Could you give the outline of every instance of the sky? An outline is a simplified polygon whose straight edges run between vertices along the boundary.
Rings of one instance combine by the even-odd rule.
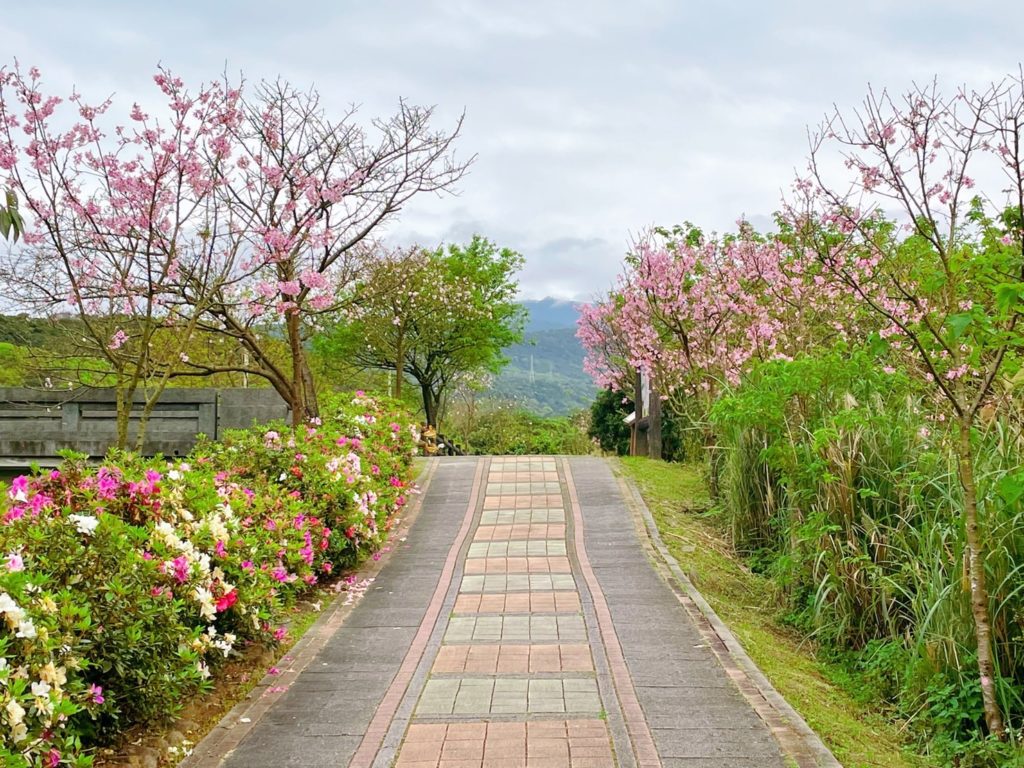
[[[151,76],[160,63],[191,83],[241,71],[249,81],[281,76],[298,86],[316,86],[330,112],[358,105],[361,120],[391,114],[399,99],[435,107],[438,128],[450,127],[465,112],[458,153],[477,158],[455,195],[412,200],[386,235],[394,243],[464,242],[475,232],[524,254],[527,263],[520,276],[522,297],[587,300],[611,287],[630,241],[648,227],[690,221],[707,230],[728,231],[741,216],[766,229],[794,177],[806,163],[807,133],[833,105],[852,110],[871,86],[898,91],[935,77],[950,90],[963,83],[980,87],[1017,69],[1023,57],[1024,4],[1018,0],[963,2],[896,0],[853,3],[656,0],[403,0],[352,0],[279,2],[221,0],[158,2],[11,0],[0,17],[0,62],[38,66],[54,89],[75,87],[92,101],[114,93],[117,103],[150,102],[156,98]]]

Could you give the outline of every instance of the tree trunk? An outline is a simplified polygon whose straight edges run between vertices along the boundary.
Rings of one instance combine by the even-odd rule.
[[[307,421],[319,418],[320,414],[319,410],[318,395],[316,389],[314,377],[304,350],[300,363],[302,380],[304,389],[304,404]]]
[[[662,413],[661,402],[657,392],[652,389],[650,396],[648,419],[648,454],[650,458],[659,460],[663,459],[662,433]]]
[[[118,387],[116,391],[116,447],[120,450],[126,450],[128,445],[128,435],[132,405],[133,393],[128,393],[124,387]]]
[[[971,420],[965,416],[960,423],[958,459],[960,479],[964,494],[964,514],[968,553],[968,565],[971,593],[971,605],[977,643],[978,663],[985,719],[990,733],[1000,739],[1005,739],[1005,729],[995,690],[995,671],[992,650],[991,621],[985,575],[983,544],[980,539],[977,512],[976,490],[973,473],[973,451],[971,441]]]
[[[155,407],[156,403],[155,399],[148,399],[144,405],[138,426],[138,430],[135,441],[135,452],[142,455],[146,433],[150,416]]]
[[[292,405],[292,426],[297,427],[318,416],[317,398],[311,372],[306,357],[301,337],[300,318],[296,312],[290,312],[285,319],[291,356],[292,368],[291,395],[289,399]]]
[[[437,427],[437,401],[434,393],[430,385],[426,383],[421,383],[421,388],[425,418],[425,421],[428,426]]]
[[[404,360],[404,334],[400,332],[397,340],[395,352],[395,381],[393,391],[393,397],[398,401],[401,397],[402,391]]]

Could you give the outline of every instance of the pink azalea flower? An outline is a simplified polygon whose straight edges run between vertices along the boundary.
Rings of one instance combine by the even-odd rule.
[[[103,687],[93,684],[87,689],[93,703],[100,704],[104,703],[105,699],[103,695]]]
[[[172,560],[173,571],[173,575],[179,583],[184,583],[188,579],[190,567],[189,566],[189,562],[186,556],[182,555]]]

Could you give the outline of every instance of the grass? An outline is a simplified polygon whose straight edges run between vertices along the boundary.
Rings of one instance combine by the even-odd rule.
[[[897,726],[863,701],[864,695],[846,670],[815,657],[814,647],[778,621],[779,604],[771,581],[751,572],[731,550],[725,530],[713,514],[705,511],[710,503],[698,468],[640,458],[624,458],[620,462],[626,476],[636,482],[667,546],[705,598],[740,641],[749,655],[792,706],[799,712],[846,768],[926,768],[940,764],[907,750]]]

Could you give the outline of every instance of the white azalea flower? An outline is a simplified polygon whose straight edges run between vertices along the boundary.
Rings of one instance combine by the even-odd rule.
[[[88,515],[82,515],[72,514],[67,517],[76,527],[79,532],[86,535],[92,535],[96,529],[99,523],[98,518]]]
[[[20,706],[17,701],[12,699],[7,705],[5,709],[8,721],[12,727],[16,727],[23,722],[25,714],[24,708]]]
[[[19,617],[24,613],[9,594],[5,592],[0,594],[0,613],[5,615],[17,613]]]

